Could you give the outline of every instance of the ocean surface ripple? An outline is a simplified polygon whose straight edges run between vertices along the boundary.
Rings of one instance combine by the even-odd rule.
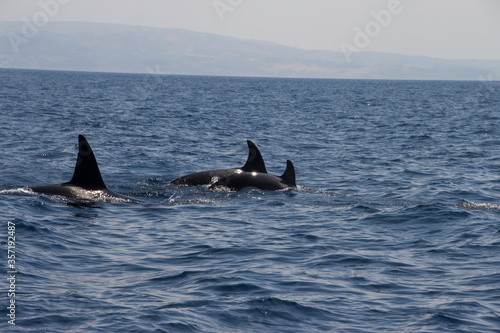
[[[375,81],[208,77],[13,70],[0,69],[0,196],[1,220],[0,332],[500,332],[500,82]],[[297,189],[274,192],[251,189],[234,192],[213,192],[204,187],[172,186],[169,181],[195,171],[243,166],[247,155],[246,138],[258,145],[270,173],[282,175],[288,158],[296,165]],[[141,202],[83,202],[29,193],[25,187],[66,182],[73,176],[79,134],[85,135],[92,147],[108,188]],[[15,297],[9,295],[8,228],[15,225]],[[15,325],[9,324],[9,303],[15,299]]]

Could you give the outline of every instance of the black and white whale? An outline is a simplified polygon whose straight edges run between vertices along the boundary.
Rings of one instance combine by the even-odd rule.
[[[78,200],[93,201],[120,202],[129,202],[136,201],[113,192],[108,189],[103,180],[96,160],[93,152],[89,144],[83,135],[79,135],[77,161],[72,179],[68,182],[59,184],[42,186],[30,187],[28,189],[36,193],[40,194],[60,196],[66,197]]]
[[[283,190],[292,188],[296,186],[295,177],[295,170],[293,164],[290,160],[287,160],[287,166],[283,176],[278,176],[265,173],[253,172],[237,172],[219,180],[211,186],[211,189],[228,188],[228,189],[237,191],[247,187],[252,187],[267,190]]]
[[[191,185],[195,186],[200,185],[207,185],[215,183],[217,180],[243,172],[255,172],[265,174],[267,174],[267,172],[264,161],[260,152],[256,145],[252,141],[248,140],[247,141],[249,152],[247,160],[244,166],[240,168],[236,168],[204,171],[186,175],[171,181],[171,184],[178,185]]]

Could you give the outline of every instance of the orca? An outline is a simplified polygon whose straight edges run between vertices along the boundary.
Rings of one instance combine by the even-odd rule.
[[[68,182],[59,184],[42,186],[29,187],[30,191],[40,194],[60,196],[66,197],[78,200],[91,201],[122,202],[130,202],[135,201],[131,199],[113,192],[108,189],[103,180],[96,160],[93,152],[89,144],[83,135],[79,135],[78,140],[78,152],[76,164],[72,179]]]
[[[248,140],[247,141],[249,152],[247,160],[244,166],[240,168],[236,168],[204,171],[186,175],[171,181],[171,184],[176,185],[190,185],[194,186],[203,185],[210,185],[223,178],[243,172],[256,172],[264,174],[267,174],[267,172],[264,161],[260,152],[256,145],[252,141]]]
[[[295,171],[293,163],[289,160],[287,160],[287,166],[285,171],[281,177],[265,173],[253,172],[241,172],[233,174],[221,179],[211,186],[210,189],[214,189],[227,188],[238,191],[246,187],[253,187],[265,190],[281,190],[290,189],[296,186],[295,177]]]

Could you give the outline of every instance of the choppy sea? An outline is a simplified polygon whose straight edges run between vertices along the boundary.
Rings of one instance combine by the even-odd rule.
[[[1,69],[0,80],[0,332],[500,332],[500,82],[318,80],[305,79],[207,77],[15,70]],[[243,166],[247,156],[247,138],[258,145],[270,173],[282,175],[288,158],[295,164],[297,189],[275,192],[249,188],[238,192],[212,192],[205,187],[171,186],[168,182],[185,174],[205,170]],[[70,181],[74,169],[79,134],[84,134],[95,152],[105,183],[112,190],[141,201],[132,203],[87,202],[30,194],[19,188]],[[11,300],[15,300],[15,325],[9,322]],[[9,248],[16,251],[14,261],[9,263]]]

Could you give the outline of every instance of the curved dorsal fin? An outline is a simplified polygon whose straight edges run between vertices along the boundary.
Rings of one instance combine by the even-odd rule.
[[[74,173],[72,179],[67,184],[78,186],[88,190],[98,190],[107,189],[100,173],[98,165],[92,150],[89,144],[83,135],[79,135],[79,149]]]
[[[264,161],[259,150],[255,144],[251,141],[247,139],[248,149],[249,147],[249,152],[246,164],[241,168],[243,171],[248,172],[252,172],[267,173],[267,172]]]
[[[284,173],[281,177],[283,182],[288,185],[291,186],[296,186],[295,175],[295,171],[293,163],[289,160],[287,160],[287,165],[286,169]]]

